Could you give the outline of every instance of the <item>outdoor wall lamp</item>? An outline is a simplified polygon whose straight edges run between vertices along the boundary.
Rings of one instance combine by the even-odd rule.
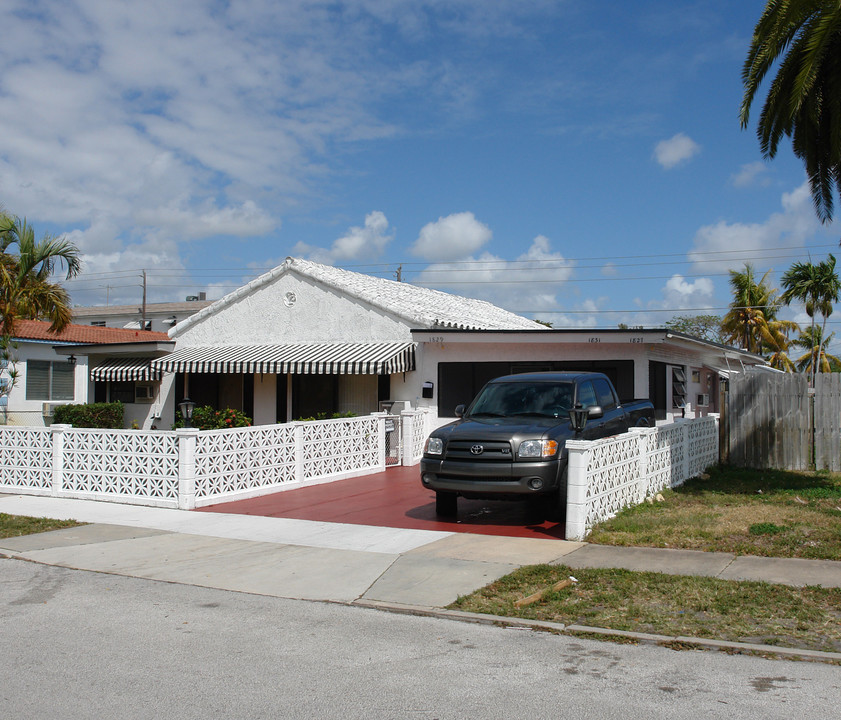
[[[178,405],[184,424],[184,428],[192,428],[192,423],[193,413],[196,403],[187,397],[185,397]]]
[[[67,361],[71,366],[75,366],[77,362],[76,356],[72,354],[68,356]]]
[[[577,403],[574,408],[569,409],[569,413],[570,421],[573,429],[577,435],[583,431],[586,425],[589,415],[589,411],[583,407],[580,403]]]

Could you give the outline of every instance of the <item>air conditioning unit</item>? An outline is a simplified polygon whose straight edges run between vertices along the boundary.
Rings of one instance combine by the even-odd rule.
[[[710,403],[710,399],[709,394],[698,394],[696,404],[699,407],[707,407]]]
[[[43,417],[50,417],[54,415],[55,408],[66,403],[56,403],[44,402],[42,406],[42,413]]]
[[[153,385],[143,384],[137,384],[135,387],[135,403],[151,403],[154,401],[155,393],[155,389]]]
[[[387,400],[385,401],[379,401],[379,411],[394,415],[399,414],[405,410],[411,410],[410,401],[404,400]]]

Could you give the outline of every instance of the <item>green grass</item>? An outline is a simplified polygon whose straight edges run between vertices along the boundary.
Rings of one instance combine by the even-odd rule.
[[[8,538],[44,532],[64,528],[77,526],[83,524],[72,520],[59,520],[12,515],[0,513],[0,538]]]
[[[742,469],[725,467],[711,470],[707,479],[695,478],[672,491],[663,491],[664,501],[623,510],[616,517],[595,526],[587,538],[589,542],[610,545],[670,547],[775,557],[795,557],[817,559],[841,559],[841,475],[822,472],[816,473]]]
[[[571,569],[565,566],[537,565],[524,567],[469,595],[458,599],[451,607],[466,611],[627,631],[723,640],[836,652],[841,652],[841,589],[800,588],[757,582],[739,582],[700,577],[609,569]],[[537,603],[520,608],[513,606],[517,600],[549,587],[571,574],[579,581],[573,585],[556,592],[549,592]]]

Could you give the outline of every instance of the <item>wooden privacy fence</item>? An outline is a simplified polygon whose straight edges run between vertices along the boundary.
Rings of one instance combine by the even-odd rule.
[[[732,376],[722,407],[721,440],[721,460],[736,466],[793,470],[823,469],[841,471],[841,375],[835,373],[817,374],[814,391],[809,390],[807,375],[750,370],[742,374]]]

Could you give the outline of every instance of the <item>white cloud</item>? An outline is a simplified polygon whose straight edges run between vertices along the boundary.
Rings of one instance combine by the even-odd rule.
[[[769,185],[768,171],[768,167],[765,162],[758,161],[746,164],[743,164],[738,172],[731,176],[730,181],[733,186],[742,188],[754,186],[758,184],[765,186]]]
[[[492,236],[491,229],[476,219],[472,212],[462,212],[439,218],[438,221],[429,223],[421,229],[419,236],[411,248],[413,254],[431,261],[448,261],[470,256],[488,242]]]
[[[676,166],[689,160],[700,152],[701,146],[686,135],[682,133],[678,133],[669,139],[660,141],[655,147],[653,158],[665,169],[671,169]]]
[[[760,255],[773,248],[802,246],[820,227],[820,223],[815,215],[808,184],[804,183],[790,193],[784,193],[781,200],[783,211],[775,213],[762,223],[730,223],[723,221],[702,227],[697,231],[689,258],[703,272],[724,271],[741,267],[747,262],[751,262],[752,254]]]
[[[412,282],[439,289],[456,294],[483,299],[512,311],[543,318],[544,314],[556,310],[558,305],[557,293],[572,276],[573,264],[561,254],[551,250],[550,242],[545,236],[537,236],[526,252],[511,261],[486,252],[477,257],[463,258],[459,261],[434,263],[423,270]]]
[[[305,243],[297,243],[293,249],[293,253],[303,255],[314,261],[332,265],[343,261],[378,257],[394,237],[393,232],[389,232],[389,223],[384,213],[380,211],[374,211],[366,215],[363,227],[353,226],[341,237],[336,240],[329,249],[309,245]]]
[[[662,290],[663,300],[658,306],[666,309],[673,310],[695,309],[701,307],[711,307],[713,298],[714,288],[713,282],[708,278],[699,278],[693,281],[687,281],[683,276],[676,274],[669,279]],[[649,307],[654,309],[659,304],[655,303]]]

